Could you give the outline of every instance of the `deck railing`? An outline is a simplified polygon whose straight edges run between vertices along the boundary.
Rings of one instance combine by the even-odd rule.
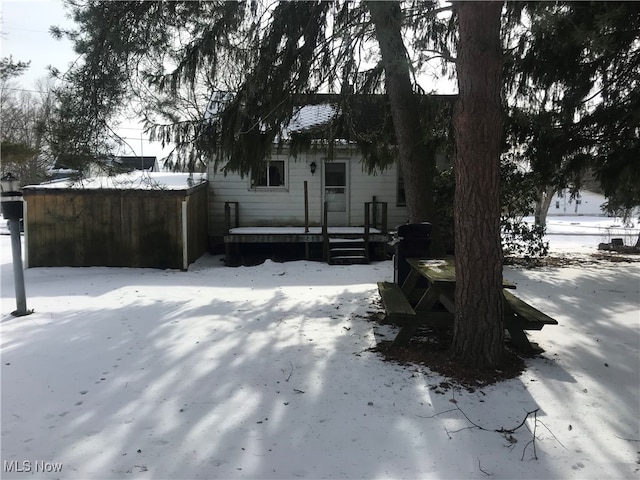
[[[239,228],[239,202],[234,202],[226,201],[224,206],[225,216],[225,229],[227,234],[229,234],[231,228]],[[233,219],[233,224],[231,223]]]
[[[364,203],[364,226],[363,239],[367,260],[369,260],[369,247],[371,228],[379,229],[381,233],[386,234],[388,230],[387,225],[387,202],[378,202],[374,196],[373,201]],[[323,208],[322,235],[323,237],[323,254],[325,261],[329,261],[330,251],[329,231],[328,220],[328,203],[324,201]]]
[[[369,202],[365,202],[365,211],[364,234],[364,240],[365,254],[367,262],[369,262],[369,244],[370,222],[370,206]]]
[[[322,225],[323,247],[323,257],[325,262],[328,262],[329,260],[330,251],[328,231],[328,202],[325,201],[323,204],[323,220]]]
[[[368,220],[373,228],[379,228],[383,234],[386,234],[388,230],[387,225],[387,210],[388,206],[387,202],[378,202],[374,195],[372,202],[365,202],[365,219]]]

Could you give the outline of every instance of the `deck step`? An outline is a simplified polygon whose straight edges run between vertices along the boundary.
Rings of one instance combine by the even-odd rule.
[[[333,265],[343,265],[364,264],[368,264],[369,260],[364,256],[338,256],[336,257],[332,257],[329,263]]]
[[[329,242],[332,243],[364,243],[364,239],[362,238],[347,238],[329,237]]]
[[[362,247],[342,247],[338,248],[331,248],[330,250],[332,254],[337,255],[343,256],[348,255],[359,255],[363,256],[366,255],[366,249]]]
[[[329,238],[328,263],[334,265],[369,264],[368,254],[365,242],[363,238]]]

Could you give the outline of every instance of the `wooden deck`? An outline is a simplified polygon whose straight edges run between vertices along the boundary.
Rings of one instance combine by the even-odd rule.
[[[321,227],[234,227],[224,236],[225,254],[225,262],[228,266],[243,263],[243,252],[270,251],[278,251],[286,253],[287,258],[293,255],[295,259],[319,260],[334,264],[368,263],[370,258],[381,259],[385,257],[387,244],[392,236],[376,228],[369,227],[368,236],[365,227],[328,227],[325,235]]]
[[[309,227],[306,232],[304,227],[238,227],[230,229],[229,233],[224,236],[224,243],[311,243],[324,241],[322,227]],[[332,237],[342,236],[345,238],[356,238],[365,236],[365,227],[328,227],[328,234]],[[379,242],[386,242],[390,240],[390,235],[386,233],[382,233],[379,229],[369,227],[369,241],[374,243]]]
[[[371,257],[383,259],[386,254],[386,245],[392,237],[386,230],[387,220],[387,203],[377,202],[374,196],[374,201],[364,203],[364,218],[363,226],[329,226],[326,201],[323,210],[323,222],[321,226],[310,226],[305,200],[305,215],[304,224],[300,226],[240,226],[238,202],[225,202],[225,220],[226,232],[223,237],[227,265],[238,264],[234,257],[242,256],[243,245],[256,250],[269,246],[290,245],[287,249],[292,253],[299,247],[304,247],[304,259],[319,258],[331,264],[345,264],[368,263]]]

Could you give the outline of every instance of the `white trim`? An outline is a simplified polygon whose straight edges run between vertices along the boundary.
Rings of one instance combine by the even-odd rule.
[[[333,164],[342,163],[345,165],[345,209],[344,213],[338,212],[329,213],[328,224],[335,226],[349,226],[351,217],[350,213],[351,203],[351,159],[345,158],[338,158],[331,160],[323,157],[321,175],[321,200],[323,206],[326,199],[326,165],[329,163]],[[330,218],[333,214],[333,220]]]

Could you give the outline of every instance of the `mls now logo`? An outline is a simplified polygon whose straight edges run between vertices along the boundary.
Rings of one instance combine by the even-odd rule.
[[[26,460],[21,462],[15,460],[11,461],[3,461],[3,471],[6,473],[44,473],[61,472],[63,468],[63,463],[58,463],[42,461],[36,461],[34,462]]]

